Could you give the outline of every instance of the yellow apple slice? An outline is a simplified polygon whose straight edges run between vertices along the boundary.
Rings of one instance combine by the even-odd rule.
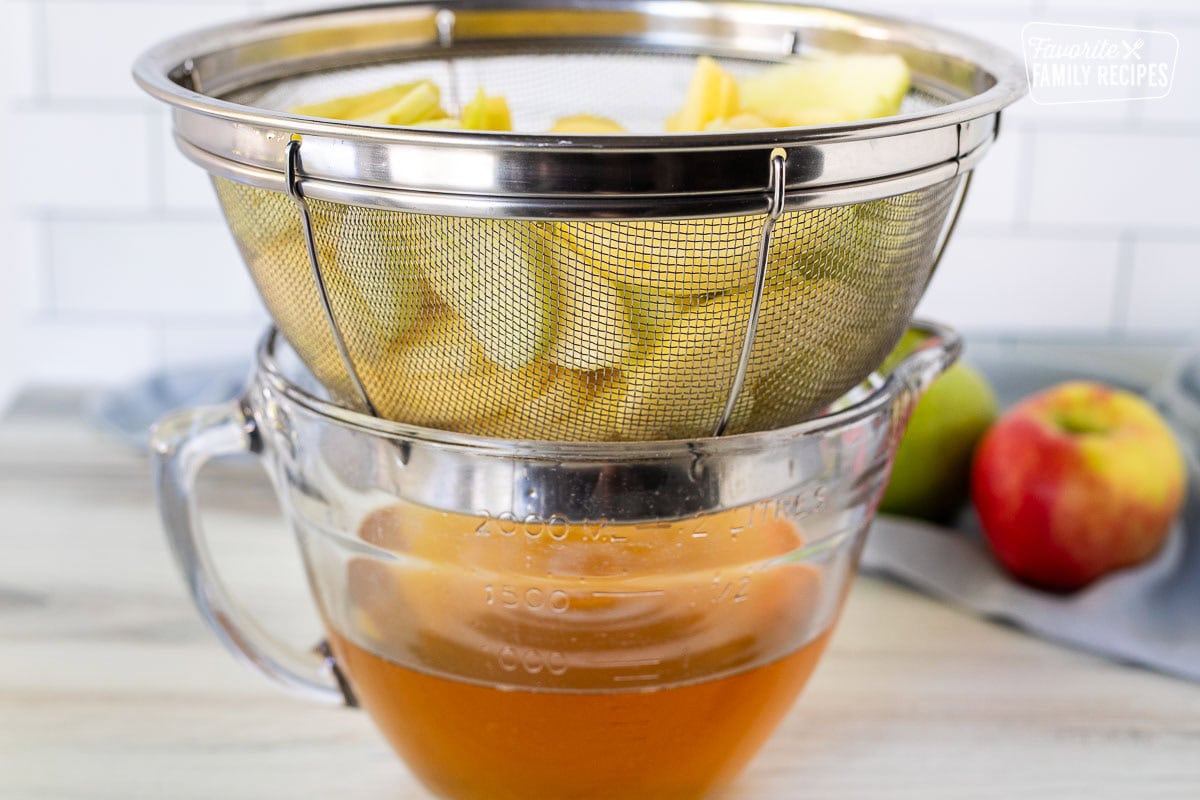
[[[415,321],[428,293],[411,258],[397,249],[398,234],[388,222],[403,215],[312,200],[309,204],[321,276],[334,318],[356,364],[403,335]],[[299,213],[286,195],[220,179],[214,185],[232,231],[262,298],[274,320],[321,382],[342,399],[358,400],[322,310],[321,299],[304,242]],[[368,241],[345,235],[349,229],[368,232]]]
[[[612,280],[661,294],[687,296],[709,294],[743,286],[753,281],[761,217],[732,217],[721,219],[654,221],[562,223],[558,227],[561,238],[591,269]]]
[[[810,280],[783,280],[766,292],[751,361],[748,366],[746,386],[752,402],[737,413],[728,430],[733,433],[793,424],[816,413],[858,384],[863,374],[884,360],[904,331],[908,315],[895,313],[888,302],[870,294],[854,281],[817,278]]]
[[[548,132],[557,133],[610,134],[617,134],[626,132],[625,128],[615,121],[608,118],[587,114],[579,114],[558,119]]]
[[[856,288],[843,282],[826,279],[801,280],[785,277],[767,282],[744,384],[727,431],[732,433],[794,423],[815,412],[854,386],[860,378],[864,338],[879,345],[864,358],[871,359],[877,349],[881,361],[903,329],[879,331],[879,304],[860,296]],[[657,327],[657,337],[622,369],[625,392],[619,400],[620,439],[686,438],[711,434],[728,399],[743,346],[752,300],[751,290],[741,290],[699,302],[682,312],[668,328]]]
[[[770,67],[742,81],[740,85],[741,109],[758,115],[780,126],[818,124],[868,119],[896,114],[911,84],[910,72],[904,60],[896,55],[857,54],[804,60]]]
[[[750,112],[741,112],[732,116],[713,119],[705,125],[704,130],[709,131],[729,131],[762,129],[774,127],[772,123],[760,115]]]
[[[442,129],[462,129],[461,121],[452,117],[441,117],[443,118],[425,120],[416,124],[416,127]]]
[[[644,344],[652,343],[672,327],[678,317],[697,304],[703,302],[703,297],[679,296],[656,293],[637,286],[623,286],[623,295],[631,310],[631,318],[639,343]]]
[[[604,439],[604,435],[597,428],[597,423],[603,421],[589,416],[586,409],[606,380],[606,374],[602,372],[586,372],[559,368],[553,370],[553,376],[545,391],[531,401],[520,404],[510,411],[479,422],[480,430],[490,436],[548,441],[578,441]]]
[[[543,233],[530,223],[501,220],[422,216],[422,229],[409,237],[410,252],[437,296],[464,321],[488,359],[503,367],[516,370],[530,363],[546,350],[554,329],[556,305],[553,273]]]
[[[359,121],[401,126],[417,124],[429,120],[445,118],[448,114],[440,105],[440,91],[431,81],[419,81],[405,95],[392,104],[374,112],[355,117]]]
[[[630,440],[695,437],[710,434],[717,423],[732,384],[749,315],[751,297],[749,292],[739,291],[720,296],[689,308],[652,342],[643,356],[622,370],[625,388],[619,411],[621,438]]]
[[[292,108],[291,113],[307,116],[353,121],[373,122],[396,125],[409,125],[423,120],[447,117],[446,112],[440,108],[440,92],[432,82],[425,80],[391,86],[380,90]]]
[[[417,321],[430,292],[405,240],[407,215],[395,212],[346,206],[310,200],[317,243],[327,242],[336,255],[324,265],[326,286],[336,313],[345,298],[352,298],[353,308],[342,314],[335,313],[352,354],[377,350],[403,334]],[[335,224],[322,224],[322,217],[329,217]]]
[[[754,280],[764,217],[739,216],[693,220],[575,223],[561,223],[556,229],[561,240],[590,268],[616,282],[649,293],[682,297],[694,297],[748,287]],[[768,277],[777,277],[787,273],[801,274],[822,258],[820,251],[849,240],[855,220],[854,206],[839,206],[830,208],[787,211],[775,226],[768,264]]]
[[[411,82],[391,86],[371,92],[336,98],[326,101],[293,107],[290,112],[297,115],[344,120],[354,120],[378,113],[402,100],[420,82]]]
[[[551,363],[570,369],[590,371],[619,366],[637,342],[629,304],[618,288],[607,278],[589,269],[571,248],[559,246],[554,249],[557,278],[555,332],[544,357]]]
[[[408,335],[385,348],[378,357],[359,359],[359,375],[380,416],[394,420],[446,430],[480,433],[479,420],[506,413],[544,394],[555,376],[553,369],[540,363],[531,364],[518,369],[505,369],[487,357],[464,320],[444,308],[441,313],[433,314],[412,329]]]
[[[666,130],[670,132],[703,131],[708,124],[715,119],[733,117],[739,110],[737,81],[713,59],[702,55],[697,61],[682,108],[667,119]]]
[[[481,87],[473,99],[462,109],[461,124],[464,130],[512,131],[512,126],[511,114],[506,100],[501,96],[487,96]]]

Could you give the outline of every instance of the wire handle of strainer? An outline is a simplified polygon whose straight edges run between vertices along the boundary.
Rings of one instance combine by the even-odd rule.
[[[310,209],[300,186],[300,140],[292,137],[286,148],[285,177],[287,194],[299,211],[305,247],[324,316],[328,323],[335,347],[344,368],[365,410],[373,416],[378,416],[351,358],[342,332],[335,319],[319,259]]]
[[[786,201],[786,174],[787,154],[784,148],[775,148],[770,155],[770,174],[768,184],[770,203],[760,234],[755,273],[755,280],[749,318],[733,383],[720,419],[714,429],[713,436],[720,436],[728,425],[743,387],[756,336],[768,261],[773,235],[774,224],[782,212]]]

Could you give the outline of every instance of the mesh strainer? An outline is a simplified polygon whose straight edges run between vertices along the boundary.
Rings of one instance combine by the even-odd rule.
[[[876,369],[904,330],[949,234],[972,168],[996,136],[1000,109],[1020,96],[1024,78],[1011,57],[980,42],[936,29],[858,14],[775,3],[518,0],[513,2],[401,3],[317,12],[200,32],[160,45],[141,58],[134,72],[144,88],[173,106],[176,137],[184,153],[211,172],[226,218],[271,315],[315,375],[343,401],[390,419],[465,433],[528,439],[625,440],[693,437],[785,426],[815,413]],[[661,134],[663,119],[682,99],[696,54],[713,54],[736,75],[788,58],[839,52],[891,52],[904,56],[915,76],[900,116],[851,124],[733,133]],[[434,79],[452,113],[481,86],[508,98],[518,132],[505,134],[392,128],[297,117],[289,107],[421,78]],[[555,118],[585,112],[615,117],[632,132],[626,135],[544,134]]]

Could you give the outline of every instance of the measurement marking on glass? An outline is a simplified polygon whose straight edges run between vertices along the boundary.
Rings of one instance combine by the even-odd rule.
[[[660,677],[658,673],[652,673],[652,674],[621,676],[613,676],[612,681],[617,682],[648,681],[657,679]]]
[[[592,591],[591,596],[598,599],[607,598],[629,598],[652,597],[660,597],[665,594],[664,590],[647,590],[643,591]]]
[[[657,666],[661,663],[661,659],[654,657],[637,659],[635,658],[627,659],[619,659],[615,660],[598,662],[600,666],[607,667],[624,667],[647,666]]]

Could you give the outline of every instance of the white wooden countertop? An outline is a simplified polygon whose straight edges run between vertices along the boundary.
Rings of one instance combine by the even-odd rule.
[[[0,798],[19,800],[89,798],[318,798],[401,800],[426,797],[360,712],[311,706],[280,693],[220,649],[192,609],[159,529],[146,460],[86,426],[75,402],[59,394],[32,396],[0,424]],[[982,622],[886,582],[860,577],[828,654],[790,717],[737,785],[729,798],[911,798],[920,800],[990,798],[1200,798],[1200,687],[1053,646],[997,625]],[[202,485],[217,556],[231,584],[270,628],[285,629],[292,641],[312,644],[317,632],[296,555],[264,482],[247,464],[212,468]]]

